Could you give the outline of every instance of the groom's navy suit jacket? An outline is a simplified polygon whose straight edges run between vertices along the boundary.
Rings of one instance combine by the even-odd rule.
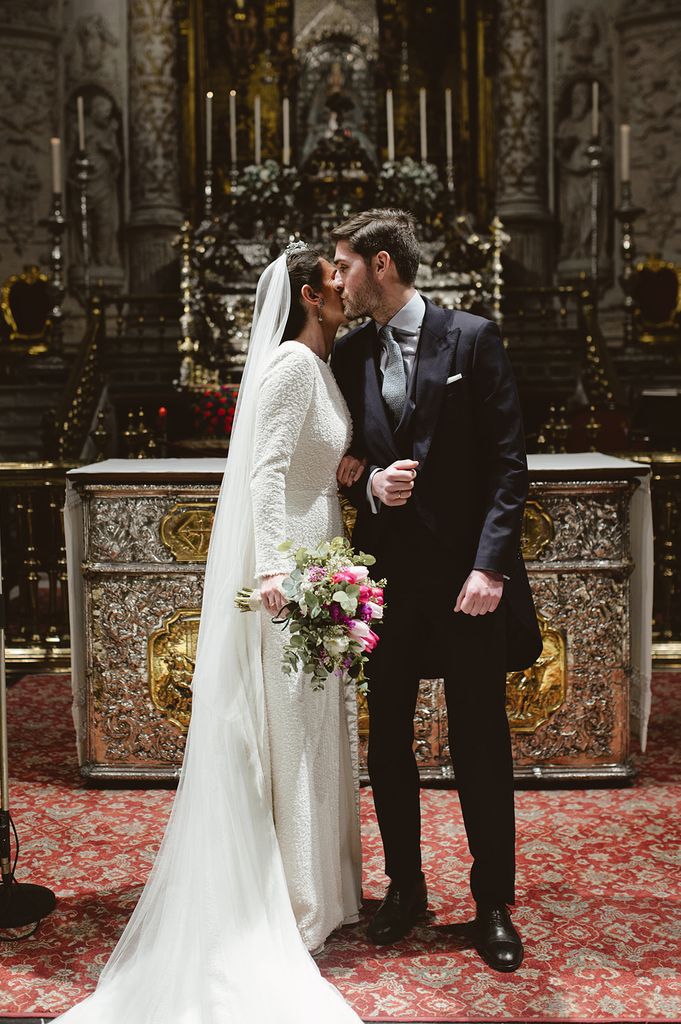
[[[358,510],[353,545],[376,556],[381,570],[390,578],[390,563],[383,558],[388,533],[397,534],[406,546],[413,532],[426,530],[435,538],[436,564],[429,571],[450,575],[457,592],[472,568],[492,570],[506,575],[503,602],[507,617],[507,669],[527,668],[541,652],[541,640],[520,546],[523,510],[529,486],[521,414],[514,377],[496,324],[465,312],[442,309],[428,299],[404,413],[395,430],[381,393],[380,346],[373,320],[349,332],[333,349],[332,368],[349,407],[354,427],[353,452],[368,458],[367,470],[348,493]],[[413,494],[405,507],[382,507],[377,515],[371,511],[366,493],[369,472],[405,458],[419,462]]]

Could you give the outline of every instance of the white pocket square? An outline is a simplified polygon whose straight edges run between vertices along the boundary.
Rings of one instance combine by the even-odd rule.
[[[462,375],[463,374],[459,373],[454,375],[447,378],[446,383],[447,385],[456,381],[462,378]]]

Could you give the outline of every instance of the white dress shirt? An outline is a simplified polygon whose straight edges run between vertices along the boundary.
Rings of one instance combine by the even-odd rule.
[[[390,320],[387,325],[404,333],[394,335],[402,353],[408,392],[426,307],[425,299],[416,291],[411,298]],[[367,499],[373,513],[378,513],[381,504],[372,493],[372,483],[375,473],[379,472],[381,467],[377,467],[370,475],[367,484]],[[388,358],[387,350],[384,345],[381,350],[380,361],[381,374],[385,369]],[[386,326],[375,321],[377,331]]]

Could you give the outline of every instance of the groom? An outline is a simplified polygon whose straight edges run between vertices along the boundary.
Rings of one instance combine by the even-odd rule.
[[[421,867],[419,776],[413,748],[413,722],[420,678],[444,677],[451,753],[472,862],[470,882],[477,909],[473,932],[476,949],[491,968],[509,973],[521,966],[524,948],[507,909],[514,901],[515,854],[513,768],[505,701],[505,672],[529,666],[541,652],[541,640],[519,544],[528,480],[520,408],[511,369],[496,324],[480,317],[438,307],[414,289],[420,255],[410,215],[404,211],[374,209],[359,214],[334,229],[336,284],[348,318],[370,317],[336,344],[331,364],[355,423],[353,450],[369,462],[347,492],[359,510],[352,543],[376,557],[375,576],[388,578],[382,638],[368,666],[370,729],[368,764],[390,885],[368,929],[373,942],[386,945],[402,938],[427,908],[427,889]]]

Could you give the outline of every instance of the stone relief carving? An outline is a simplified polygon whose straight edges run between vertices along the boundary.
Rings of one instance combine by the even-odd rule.
[[[678,260],[681,256],[681,63],[681,15],[677,9],[669,10],[668,17],[643,22],[639,20],[621,25],[622,43],[623,119],[629,119],[632,125],[632,182],[634,197],[646,210],[637,227],[637,242],[639,251],[658,251],[666,257]]]
[[[497,202],[505,205],[528,199],[543,201],[546,191],[545,160],[544,64],[545,58],[544,5],[538,0],[504,0],[499,9],[498,37],[500,42],[498,88],[500,100],[498,130],[498,175]]]
[[[179,190],[177,144],[179,136],[175,66],[176,30],[172,0],[129,0],[130,48],[130,120],[132,137],[131,156],[131,195],[133,207],[152,207],[167,206],[177,210],[179,204]]]
[[[48,140],[52,131],[53,117],[51,102],[57,76],[55,55],[52,46],[43,39],[29,42],[11,37],[2,40],[0,67],[0,218],[15,254],[26,255],[36,235],[36,225],[42,213],[39,204],[42,188],[41,171],[48,158]]]
[[[80,58],[80,74],[93,74],[102,70],[108,60],[113,56],[112,52],[118,45],[118,41],[108,26],[104,16],[100,12],[82,16],[76,22],[76,35],[78,42]]]
[[[558,44],[556,59],[557,77],[560,82],[566,75],[571,75],[578,71],[590,75],[595,71],[605,71],[610,68],[611,58],[608,37],[607,14],[603,7],[596,7],[582,3],[577,3],[565,12],[557,37]]]
[[[58,5],[52,0],[0,0],[0,20],[7,26],[16,26],[21,28],[53,26],[56,22],[58,14]]]
[[[41,191],[41,185],[36,165],[33,159],[16,150],[4,159],[0,156],[0,197],[3,202],[3,208],[0,218],[4,223],[7,234],[12,243],[16,254],[22,255],[33,238],[37,221],[39,218],[37,201]]]

